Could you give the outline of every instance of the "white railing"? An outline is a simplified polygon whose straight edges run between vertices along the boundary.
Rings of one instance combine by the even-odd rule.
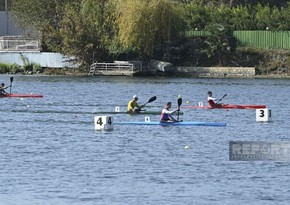
[[[136,69],[133,64],[129,63],[94,63],[90,66],[90,70],[88,74],[89,75],[100,75],[98,74],[107,75],[133,75],[136,70]]]
[[[22,51],[20,52],[27,51],[38,51],[38,53],[41,49],[39,48],[41,47],[40,40],[23,38],[16,36],[7,36],[3,37],[0,37],[0,51]]]
[[[114,71],[125,71],[123,70],[128,71],[132,71],[132,73],[134,68],[133,64],[124,64],[108,63],[97,63],[97,68],[96,66],[97,70]]]

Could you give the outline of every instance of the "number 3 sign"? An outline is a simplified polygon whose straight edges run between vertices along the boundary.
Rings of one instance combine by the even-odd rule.
[[[268,122],[271,118],[271,110],[269,109],[256,109],[256,121],[259,122]]]

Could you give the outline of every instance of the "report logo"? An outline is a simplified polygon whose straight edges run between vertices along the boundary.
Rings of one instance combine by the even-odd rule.
[[[288,142],[268,142],[262,141],[264,142],[258,141],[230,141],[229,144],[229,160],[232,161],[263,161],[267,160],[278,161],[290,161],[290,141]]]

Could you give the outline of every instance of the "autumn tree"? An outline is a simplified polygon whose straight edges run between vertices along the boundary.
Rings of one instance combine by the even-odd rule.
[[[183,29],[184,25],[182,15],[183,11],[179,4],[172,4],[167,0],[126,0],[118,4],[117,13],[117,22],[119,31],[118,35],[121,43],[124,48],[128,48],[133,50],[139,53],[141,57],[145,58],[151,56],[154,50],[159,48],[170,41],[178,36],[179,32]]]

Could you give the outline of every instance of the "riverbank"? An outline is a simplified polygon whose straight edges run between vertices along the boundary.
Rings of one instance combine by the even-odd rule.
[[[233,69],[233,67],[214,67],[202,68],[203,72],[200,71],[202,67],[198,67],[186,68],[177,68],[177,71],[172,73],[156,73],[153,75],[141,75],[133,76],[137,78],[140,77],[155,77],[153,76],[160,77],[158,76],[167,77],[176,77],[199,78],[247,78],[252,79],[250,78],[265,79],[290,79],[290,75],[284,73],[280,74],[276,73],[261,74],[257,74],[256,71],[254,73],[252,67],[245,67]],[[37,76],[88,76],[88,71],[84,69],[70,68],[46,68],[40,73],[7,73],[1,75],[25,75],[29,76],[33,75]],[[199,72],[196,71],[199,70]]]
[[[203,78],[247,78],[272,79],[270,78],[277,79],[290,79],[290,75],[284,74],[271,73],[265,74],[257,74],[257,70],[252,67],[241,67],[237,68],[231,67],[210,67],[201,69],[201,67],[178,67],[176,72],[168,74],[161,73],[157,73],[154,75],[149,75],[151,77],[154,76],[178,77],[182,77]],[[63,68],[61,69],[51,68],[47,68],[42,72],[34,75],[57,75],[80,76],[87,76],[88,74],[87,70],[81,69]],[[140,75],[136,77],[147,77],[147,75]],[[203,70],[203,72],[200,71]]]

